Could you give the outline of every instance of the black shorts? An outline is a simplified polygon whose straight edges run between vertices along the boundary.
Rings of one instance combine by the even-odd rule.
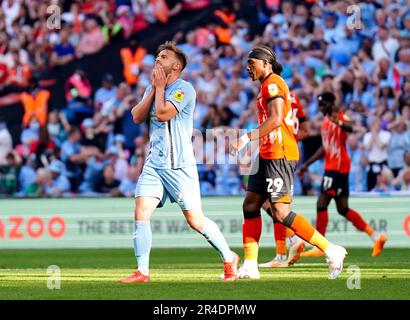
[[[297,161],[288,161],[285,159],[263,159],[260,155],[257,163],[253,164],[259,166],[257,172],[255,169],[256,174],[249,176],[247,191],[253,192],[262,196],[269,200],[272,203],[280,202],[285,203],[291,203],[293,195],[293,186],[294,174],[297,165]]]
[[[325,171],[321,185],[321,192],[325,193],[333,197],[345,196],[349,197],[349,174],[344,174],[337,171]]]

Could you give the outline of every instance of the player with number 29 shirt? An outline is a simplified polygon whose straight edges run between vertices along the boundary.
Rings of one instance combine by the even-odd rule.
[[[291,210],[294,174],[299,157],[298,147],[294,134],[294,124],[292,118],[291,99],[289,90],[284,79],[280,77],[282,66],[276,59],[276,54],[267,46],[256,46],[249,52],[246,70],[253,81],[260,80],[261,88],[257,100],[258,116],[258,127],[232,142],[230,149],[231,154],[235,154],[244,147],[249,141],[259,139],[260,143],[260,150],[258,159],[254,163],[256,173],[250,176],[246,195],[242,207],[244,216],[243,231],[243,241],[245,258],[244,263],[238,273],[238,278],[249,278],[256,279],[260,278],[257,261],[258,257],[259,242],[262,228],[262,222],[260,210],[265,201],[269,200],[273,218],[292,230],[301,238],[322,250],[328,258],[329,266],[329,279],[335,279],[341,273],[346,252],[344,248],[330,243],[327,239],[314,229],[304,217]]]

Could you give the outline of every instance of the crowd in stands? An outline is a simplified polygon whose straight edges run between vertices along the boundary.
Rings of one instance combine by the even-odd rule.
[[[219,1],[212,18],[197,25],[195,29],[170,35],[190,58],[182,77],[194,85],[198,95],[194,121],[195,135],[194,144],[203,195],[235,195],[245,193],[246,176],[240,175],[238,165],[225,161],[215,163],[214,159],[228,159],[228,148],[215,147],[215,141],[223,139],[224,129],[234,128],[248,130],[257,127],[256,99],[259,89],[259,82],[251,82],[245,70],[246,58],[251,46],[264,43],[274,49],[283,67],[282,75],[289,87],[299,98],[306,113],[311,137],[299,142],[302,158],[306,158],[320,146],[320,125],[323,117],[318,110],[316,96],[323,91],[333,91],[342,109],[353,121],[355,130],[348,138],[348,150],[351,157],[350,189],[354,192],[410,191],[410,11],[406,1],[363,1],[348,10],[349,1],[261,1],[254,7],[258,15],[257,29],[238,13],[244,1]],[[84,71],[78,68],[65,82],[65,108],[49,110],[41,103],[47,100],[48,90],[40,86],[35,77],[37,71],[54,67],[96,52],[119,37],[125,39],[154,23],[165,23],[182,10],[202,9],[211,5],[213,1],[145,1],[141,0],[119,1],[64,1],[61,5],[62,29],[47,29],[47,1],[2,0],[0,13],[0,90],[12,86],[27,88],[26,97],[20,96],[26,112],[22,120],[23,130],[19,141],[13,141],[5,123],[0,121],[0,194],[20,196],[108,195],[115,196],[132,196],[148,150],[149,124],[135,125],[129,111],[142,97],[150,79],[156,53],[150,53],[133,40],[117,54],[123,65],[123,82],[115,83],[111,74],[104,75],[99,87],[93,87]],[[323,169],[323,161],[317,161],[301,181],[295,180],[295,194],[315,194],[319,190]],[[167,10],[157,10],[165,5]]]

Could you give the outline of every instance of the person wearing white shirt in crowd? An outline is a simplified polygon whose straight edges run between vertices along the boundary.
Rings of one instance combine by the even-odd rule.
[[[370,192],[376,184],[377,176],[387,164],[388,155],[387,148],[391,139],[391,133],[385,130],[381,130],[380,123],[380,118],[374,117],[370,125],[370,132],[368,132],[364,135],[363,142],[364,148],[367,152],[368,166],[367,187]]]
[[[384,58],[393,59],[396,52],[399,48],[399,44],[398,40],[394,38],[389,35],[389,30],[384,26],[379,26],[378,32],[379,40],[375,42],[372,48],[372,54],[375,61],[378,61]]]
[[[10,152],[12,149],[12,138],[10,133],[7,127],[5,122],[0,121],[0,165],[7,164],[6,157]]]

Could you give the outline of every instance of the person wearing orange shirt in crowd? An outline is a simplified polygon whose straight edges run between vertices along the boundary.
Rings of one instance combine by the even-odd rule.
[[[300,238],[294,235],[293,231],[286,227],[278,221],[274,219],[274,236],[276,247],[276,256],[270,261],[259,265],[259,267],[268,268],[288,267],[298,261],[300,257],[300,253],[305,249],[305,242]],[[308,124],[305,113],[298,97],[292,92],[290,92],[292,115],[293,125],[294,123],[293,133],[297,141],[302,140],[309,136],[309,131]],[[272,216],[269,201],[265,201],[263,208],[268,215]],[[290,239],[289,255],[287,256],[286,238]]]
[[[321,189],[317,203],[317,213],[316,228],[323,236],[325,234],[328,222],[328,207],[331,200],[335,198],[337,212],[349,221],[360,231],[367,233],[374,243],[372,256],[377,256],[381,254],[384,245],[387,240],[387,236],[376,231],[368,224],[365,222],[359,213],[349,207],[348,203],[349,193],[349,185],[348,181],[350,169],[350,160],[347,149],[346,144],[348,133],[354,131],[349,118],[344,113],[340,111],[336,104],[336,98],[334,94],[330,92],[324,92],[317,97],[320,110],[324,114],[324,119],[321,127],[322,145],[301,167],[298,174],[301,178],[309,166],[317,160],[325,157],[324,175],[321,186]],[[323,255],[321,252],[314,248],[301,254],[301,256],[317,257]]]
[[[258,260],[259,241],[262,229],[262,222],[260,210],[267,198],[270,203],[273,216],[301,238],[322,250],[326,255],[329,267],[329,279],[336,279],[342,271],[344,259],[347,253],[343,247],[330,243],[327,239],[311,226],[307,219],[291,210],[294,173],[299,157],[299,153],[297,143],[293,133],[294,128],[289,90],[283,78],[279,77],[284,67],[276,60],[276,55],[268,46],[256,46],[248,54],[247,71],[253,81],[259,80],[261,84],[261,89],[257,98],[258,118],[259,127],[233,141],[230,147],[230,153],[234,155],[246,146],[249,141],[259,139],[260,143],[259,158],[252,164],[255,174],[250,175],[247,190],[243,204],[244,221],[243,226],[243,241],[245,260],[238,273],[239,278],[259,279]]]
[[[214,31],[215,35],[219,44],[227,45],[231,43],[231,32],[228,27],[233,24],[236,20],[236,14],[232,11],[233,7],[232,3],[228,2],[224,2],[221,8],[214,11],[215,23],[216,23]]]

